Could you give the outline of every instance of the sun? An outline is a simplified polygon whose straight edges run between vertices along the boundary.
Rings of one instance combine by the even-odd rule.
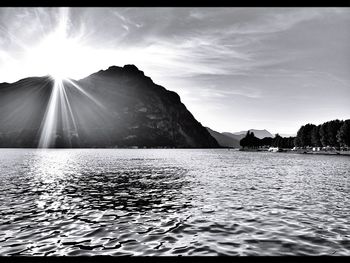
[[[74,78],[76,74],[84,70],[87,64],[86,60],[88,56],[86,48],[80,43],[79,39],[67,37],[66,33],[58,30],[47,35],[33,48],[28,52],[30,57],[27,61],[31,61],[31,67],[33,71],[38,72],[44,75],[49,75],[56,80],[61,80],[69,78]]]
[[[48,74],[54,78],[60,80],[67,78],[73,73],[71,65],[77,63],[73,61],[77,53],[79,53],[79,45],[74,41],[58,34],[51,34],[37,47],[39,51],[38,59],[41,63],[45,65]]]
[[[31,36],[29,43],[20,44],[22,48],[18,54],[21,69],[23,76],[50,76],[56,80],[74,79],[78,80],[90,75],[92,73],[112,65],[138,64],[157,59],[153,54],[149,55],[145,55],[144,49],[134,48],[129,46],[125,47],[116,46],[120,39],[106,43],[102,43],[93,37],[95,32],[90,28],[85,27],[84,23],[77,25],[70,21],[68,9],[59,9],[63,11],[61,12],[56,25],[52,27],[47,31],[42,31],[41,35]]]

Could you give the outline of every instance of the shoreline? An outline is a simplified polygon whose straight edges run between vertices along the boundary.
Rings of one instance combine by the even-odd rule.
[[[305,150],[301,150],[293,151],[290,149],[283,149],[283,151],[279,152],[270,152],[264,149],[252,149],[234,148],[230,147],[210,148],[155,148],[142,148],[127,147],[119,148],[101,148],[95,147],[87,148],[89,147],[83,148],[29,148],[11,147],[13,148],[1,147],[0,146],[0,150],[4,149],[11,150],[31,149],[38,150],[65,150],[69,149],[73,150],[100,149],[106,149],[111,150],[115,149],[115,150],[119,149],[142,150],[150,149],[157,150],[171,149],[176,150],[183,149],[181,150],[188,149],[188,150],[195,149],[224,149],[232,151],[253,152],[264,152],[274,154],[278,153],[297,154],[322,155],[343,156],[350,156],[350,151],[320,151],[316,152]]]
[[[304,154],[321,155],[325,155],[342,156],[350,156],[350,151],[346,151],[342,152],[343,151],[329,152],[312,152],[308,151],[310,152],[297,152],[300,154]]]
[[[342,156],[350,156],[350,151],[317,151],[317,152],[306,150],[301,150],[293,151],[290,149],[283,149],[283,151],[279,152],[270,152],[273,153],[281,153],[300,154],[319,155],[325,155]],[[238,151],[255,152],[268,152],[267,150],[255,149],[241,149]]]

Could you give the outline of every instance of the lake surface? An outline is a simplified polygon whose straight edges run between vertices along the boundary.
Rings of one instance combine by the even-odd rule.
[[[239,255],[350,255],[350,158],[345,156],[318,156],[281,153],[241,152],[224,149],[61,149],[42,150],[28,149],[0,149],[0,255],[46,255],[50,256],[67,255],[134,255],[163,256],[194,255],[198,256]]]

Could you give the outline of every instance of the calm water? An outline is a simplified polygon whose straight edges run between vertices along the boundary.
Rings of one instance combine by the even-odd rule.
[[[350,158],[338,156],[320,156],[274,153],[239,152],[230,150],[147,150],[120,149],[46,150],[0,149],[0,255],[174,255],[350,255]]]

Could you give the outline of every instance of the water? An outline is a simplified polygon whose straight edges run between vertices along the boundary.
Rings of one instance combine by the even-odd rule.
[[[163,255],[167,256],[188,255],[210,256],[219,255],[350,255],[350,158],[339,156],[319,156],[277,153],[240,152],[224,149],[207,150],[155,149],[56,149],[46,150],[24,149],[0,149],[0,255],[70,255]]]

